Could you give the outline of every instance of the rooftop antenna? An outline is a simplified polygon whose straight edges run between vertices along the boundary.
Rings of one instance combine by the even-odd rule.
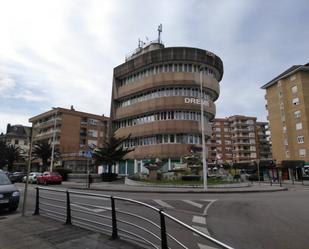
[[[161,23],[158,27],[158,43],[161,43],[161,35],[162,29],[162,25]]]

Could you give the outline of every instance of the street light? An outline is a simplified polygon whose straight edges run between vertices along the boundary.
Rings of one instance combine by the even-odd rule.
[[[208,168],[206,160],[206,147],[205,140],[204,121],[204,110],[203,91],[203,72],[204,68],[202,65],[199,69],[200,79],[200,93],[201,111],[201,124],[202,142],[202,154],[203,172],[203,185],[204,191],[207,191],[207,176]]]
[[[257,172],[258,176],[258,182],[260,187],[260,159],[255,159],[257,160],[252,160],[253,164],[257,166],[257,168],[258,174]]]
[[[28,161],[27,170],[26,181],[25,186],[23,199],[22,212],[22,216],[25,216],[25,212],[27,199],[28,189],[28,183],[31,166],[32,156],[33,140],[34,134],[33,122],[32,125],[30,132],[30,143],[29,152]]]

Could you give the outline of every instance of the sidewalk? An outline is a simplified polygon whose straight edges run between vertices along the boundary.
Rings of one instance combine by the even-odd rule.
[[[224,187],[220,187],[216,188],[212,186],[208,188],[207,192],[204,191],[203,188],[185,187],[168,187],[146,186],[132,186],[117,182],[116,183],[110,182],[100,182],[98,183],[92,183],[90,189],[91,190],[105,191],[124,192],[139,192],[162,193],[244,193],[265,192],[284,191],[288,189],[286,187],[282,187],[278,184],[273,184],[271,187],[269,183],[261,183],[261,185],[257,185],[259,183],[249,184],[249,186],[235,187],[231,184]],[[62,185],[63,187],[73,189],[87,189],[85,183],[69,182],[63,182]]]
[[[111,241],[109,236],[104,234],[88,230],[72,225],[64,225],[63,222],[57,221],[41,216],[29,216],[21,217],[20,213],[16,214],[0,215],[0,248],[3,249],[104,249],[140,249],[142,248],[120,239]]]

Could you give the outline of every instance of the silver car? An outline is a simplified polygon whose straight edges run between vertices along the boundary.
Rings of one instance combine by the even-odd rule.
[[[10,209],[8,210],[13,211],[17,210],[19,204],[20,194],[19,190],[18,190],[14,184],[12,184],[8,177],[4,174],[5,173],[0,172],[0,208],[5,209]]]

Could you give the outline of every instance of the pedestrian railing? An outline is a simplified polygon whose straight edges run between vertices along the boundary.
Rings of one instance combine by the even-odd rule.
[[[72,224],[84,227],[93,230],[103,232],[110,234],[112,239],[116,239],[120,236],[132,240],[148,248],[160,248],[164,249],[173,248],[178,248],[191,249],[195,247],[192,244],[192,239],[197,240],[202,244],[214,248],[220,248],[233,249],[231,247],[196,229],[188,225],[160,209],[145,203],[136,200],[120,197],[86,192],[43,187],[36,187],[36,202],[34,215],[42,215],[63,221],[67,224]],[[136,209],[136,205],[145,208],[143,212],[139,209]],[[184,233],[184,229],[189,232]]]

